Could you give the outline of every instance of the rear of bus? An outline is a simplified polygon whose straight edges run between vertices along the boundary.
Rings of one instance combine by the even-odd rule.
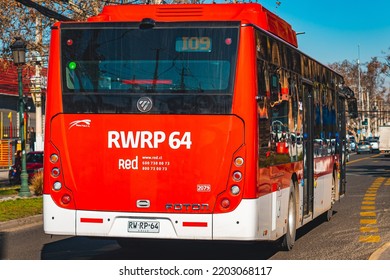
[[[244,103],[255,94],[250,81],[254,71],[240,77],[235,74],[245,67],[249,46],[239,47],[239,41],[247,32],[240,28],[240,22],[213,21],[168,23],[145,19],[137,22],[108,22],[58,23],[52,29],[46,119],[44,185],[44,229],[47,234],[56,234],[109,237],[201,239],[254,239],[257,233],[256,200],[247,198],[254,198],[255,174],[253,151],[248,155],[247,138],[253,138],[256,105],[249,107]],[[251,123],[245,120],[245,115],[253,116]],[[246,95],[239,95],[244,89]]]

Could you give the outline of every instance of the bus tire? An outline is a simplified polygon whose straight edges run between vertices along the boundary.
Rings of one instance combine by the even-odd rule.
[[[288,208],[286,229],[286,233],[283,238],[282,245],[283,250],[288,251],[290,251],[293,247],[295,242],[296,236],[296,203],[294,187],[294,183],[292,182],[291,182],[289,198],[288,204]]]
[[[329,222],[331,219],[333,215],[333,208],[332,206],[329,210],[328,209],[326,213],[324,213],[324,215],[325,221]]]
[[[337,171],[335,170],[333,171],[332,182],[332,188],[333,186],[332,195],[332,204],[331,208],[326,211],[323,215],[324,219],[324,221],[329,222],[333,216],[333,204],[335,203],[336,199],[336,193],[338,193],[339,192],[338,187],[339,189],[339,185],[337,177]]]

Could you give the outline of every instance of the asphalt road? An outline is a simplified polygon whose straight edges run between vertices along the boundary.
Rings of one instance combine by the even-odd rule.
[[[316,224],[316,221],[301,231],[295,246],[291,252],[278,252],[270,258],[272,259],[294,259],[303,260],[307,259],[334,260],[340,259],[347,260],[363,260],[368,259],[373,252],[390,240],[390,158],[385,158],[378,155],[353,155],[347,166],[347,191],[345,197],[338,203],[334,206],[334,215],[331,221]],[[366,204],[368,196],[370,204]],[[375,220],[375,224],[367,224]],[[372,231],[367,231],[368,225]],[[366,209],[368,205],[370,208]]]

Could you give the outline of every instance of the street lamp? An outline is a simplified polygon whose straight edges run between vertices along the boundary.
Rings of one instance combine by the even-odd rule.
[[[24,41],[20,37],[16,37],[14,43],[10,46],[13,56],[14,63],[17,67],[18,77],[18,82],[19,104],[19,130],[21,141],[21,163],[22,167],[21,174],[21,187],[19,192],[19,196],[32,196],[28,186],[28,176],[26,168],[26,153],[25,146],[24,123],[24,118],[25,104],[23,98],[22,70],[23,66],[26,62],[26,45]]]

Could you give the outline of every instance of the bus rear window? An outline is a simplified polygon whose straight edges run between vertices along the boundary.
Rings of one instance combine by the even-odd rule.
[[[231,110],[234,76],[237,52],[238,26],[221,26],[188,28],[179,26],[150,29],[140,29],[136,27],[111,27],[108,22],[103,28],[100,24],[95,28],[90,23],[87,28],[63,28],[61,35],[62,41],[63,109],[65,113],[143,113],[138,103],[145,96],[154,105],[146,112],[161,114],[167,113],[180,114],[228,114]]]

